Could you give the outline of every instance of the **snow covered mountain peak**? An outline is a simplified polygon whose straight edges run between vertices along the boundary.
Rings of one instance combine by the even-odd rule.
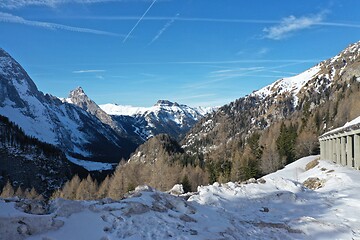
[[[151,107],[139,107],[125,106],[114,104],[105,104],[100,106],[105,112],[111,115],[120,122],[123,126],[127,125],[127,132],[134,132],[144,140],[161,133],[165,133],[177,139],[178,139],[184,134],[200,119],[207,113],[214,111],[214,108],[195,108],[167,100],[158,100],[156,104]]]
[[[344,74],[349,76],[343,76],[345,78],[350,78],[354,75],[360,75],[360,70],[356,67],[349,68],[349,66],[355,63],[360,57],[360,41],[350,45],[338,54],[330,59],[321,62],[315,66],[295,76],[280,79],[269,85],[264,87],[261,89],[253,92],[250,96],[257,96],[261,98],[273,97],[276,99],[281,95],[287,94],[293,96],[294,100],[294,107],[297,107],[299,94],[312,88],[316,91],[319,91],[320,85],[324,85],[324,81],[328,82],[328,86],[338,79]]]
[[[87,103],[88,104],[93,103],[95,104],[86,94],[82,87],[78,86],[80,87],[75,88],[74,90],[70,91],[69,95],[67,99],[65,99],[66,102],[73,103],[77,105],[83,105]]]
[[[159,107],[164,106],[174,106],[178,107],[179,105],[178,103],[169,101],[167,100],[158,100],[156,104],[153,106],[161,106]]]
[[[125,139],[120,139],[119,135],[108,126],[102,124],[98,118],[84,111],[86,106],[86,110],[100,108],[88,98],[81,88],[78,88],[70,94],[71,101],[60,101],[59,99],[43,93],[38,90],[35,84],[18,62],[16,62],[6,51],[0,50],[0,115],[4,116],[22,128],[26,135],[34,137],[41,141],[55,145],[68,154],[75,154],[80,157],[97,158],[101,156],[103,161],[111,160],[116,162],[116,158],[127,157],[134,147],[134,145],[123,149],[120,145],[128,146],[132,144]],[[99,144],[103,144],[111,150],[105,150]],[[66,102],[79,103],[77,107]],[[78,107],[83,104],[83,110]]]
[[[114,121],[114,119],[97,105],[93,100],[88,97],[82,87],[80,87],[80,86],[70,92],[69,96],[70,97],[64,100],[67,102],[73,104],[81,108],[86,111],[92,115],[96,116],[101,122],[107,125],[108,125],[119,134],[123,136],[125,136],[126,132],[123,128],[119,122]]]
[[[1,81],[4,85],[6,83],[9,87],[10,85],[15,89],[6,88],[7,91],[14,90],[16,89],[24,94],[28,94],[32,95],[37,93],[38,91],[37,87],[32,81],[25,70],[21,66],[18,62],[14,59],[4,50],[0,48],[0,75]],[[0,100],[5,100],[1,96],[5,94],[5,88],[0,88],[2,92],[0,94]],[[13,95],[13,100],[15,97]]]
[[[284,78],[280,79],[269,85],[259,90],[252,93],[252,95],[255,95],[263,98],[274,94],[278,95],[286,93],[292,94],[296,99],[296,96],[305,85],[318,74],[321,69],[319,65],[317,65],[305,71],[304,72],[292,77]]]
[[[76,88],[70,92],[70,97],[73,96],[77,96],[82,95],[80,96],[84,95],[86,96],[86,95],[82,87],[80,86]]]

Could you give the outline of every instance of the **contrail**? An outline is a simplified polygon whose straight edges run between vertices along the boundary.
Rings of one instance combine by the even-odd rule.
[[[180,14],[176,14],[175,17],[168,21],[158,33],[151,41],[148,45],[150,45],[154,42],[169,28],[174,22],[179,15]]]
[[[154,4],[155,4],[156,0],[154,0],[148,8],[144,13],[139,19],[137,22],[130,31],[124,39],[123,42],[124,44],[126,41],[129,37],[133,31],[145,16]]]

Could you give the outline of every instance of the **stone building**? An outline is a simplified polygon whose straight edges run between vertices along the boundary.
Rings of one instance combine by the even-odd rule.
[[[320,158],[323,160],[329,160],[342,165],[357,168],[355,169],[360,169],[360,116],[352,121],[347,123],[342,127],[332,130],[326,133],[319,137],[320,145]]]

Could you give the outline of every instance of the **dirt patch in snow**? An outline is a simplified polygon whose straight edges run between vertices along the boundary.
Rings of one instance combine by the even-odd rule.
[[[318,159],[316,159],[312,161],[307,164],[306,165],[305,170],[307,171],[313,168],[319,164],[319,163]]]
[[[315,190],[320,188],[324,186],[325,181],[320,179],[316,177],[311,177],[309,178],[303,182],[303,185],[307,188],[312,189],[310,190]]]

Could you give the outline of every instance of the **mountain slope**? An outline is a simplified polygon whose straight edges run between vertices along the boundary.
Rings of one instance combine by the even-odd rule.
[[[134,153],[130,158],[129,161],[148,162],[152,162],[156,161],[161,158],[162,159],[166,159],[167,162],[171,163],[177,154],[183,153],[183,150],[177,142],[166,134],[158,134],[148,140],[137,148]]]
[[[71,178],[71,164],[67,161],[65,156],[60,150],[49,144],[44,143],[34,138],[26,136],[22,130],[7,118],[0,115],[0,189],[2,189],[9,180],[15,188],[20,187],[23,189],[31,189],[33,186],[37,192],[47,196],[62,185]]]
[[[184,135],[195,123],[209,112],[213,112],[214,108],[194,108],[165,100],[160,100],[153,106],[148,108],[142,107],[120,106],[122,105],[109,104],[99,105],[103,110],[114,117],[126,129],[129,134],[133,133],[144,141],[149,138],[158,134],[165,133],[176,139],[180,140]]]
[[[249,167],[250,163],[261,167],[257,171],[267,173],[275,170],[283,166],[285,162],[293,160],[295,156],[299,157],[316,152],[318,148],[318,136],[324,132],[341,125],[360,114],[360,95],[359,91],[360,85],[360,43],[354,43],[333,58],[322,62],[310,69],[294,77],[281,79],[270,85],[263,88],[220,108],[215,112],[210,114],[201,120],[193,127],[182,141],[182,145],[188,153],[197,154],[205,154],[205,160],[224,161],[230,161],[232,165],[232,171],[233,177],[239,176],[240,172]],[[248,144],[248,139],[259,134],[255,144]],[[251,148],[256,145],[256,149]]]
[[[40,140],[57,146],[68,154],[81,158],[94,159],[98,161],[118,162],[123,157],[128,157],[131,152],[135,149],[135,145],[130,142],[126,139],[121,138],[116,132],[107,125],[103,124],[98,118],[78,107],[72,104],[64,103],[57,98],[39,91],[34,83],[23,68],[7,53],[0,48],[0,114],[5,116],[22,128],[27,135],[32,136]]]

